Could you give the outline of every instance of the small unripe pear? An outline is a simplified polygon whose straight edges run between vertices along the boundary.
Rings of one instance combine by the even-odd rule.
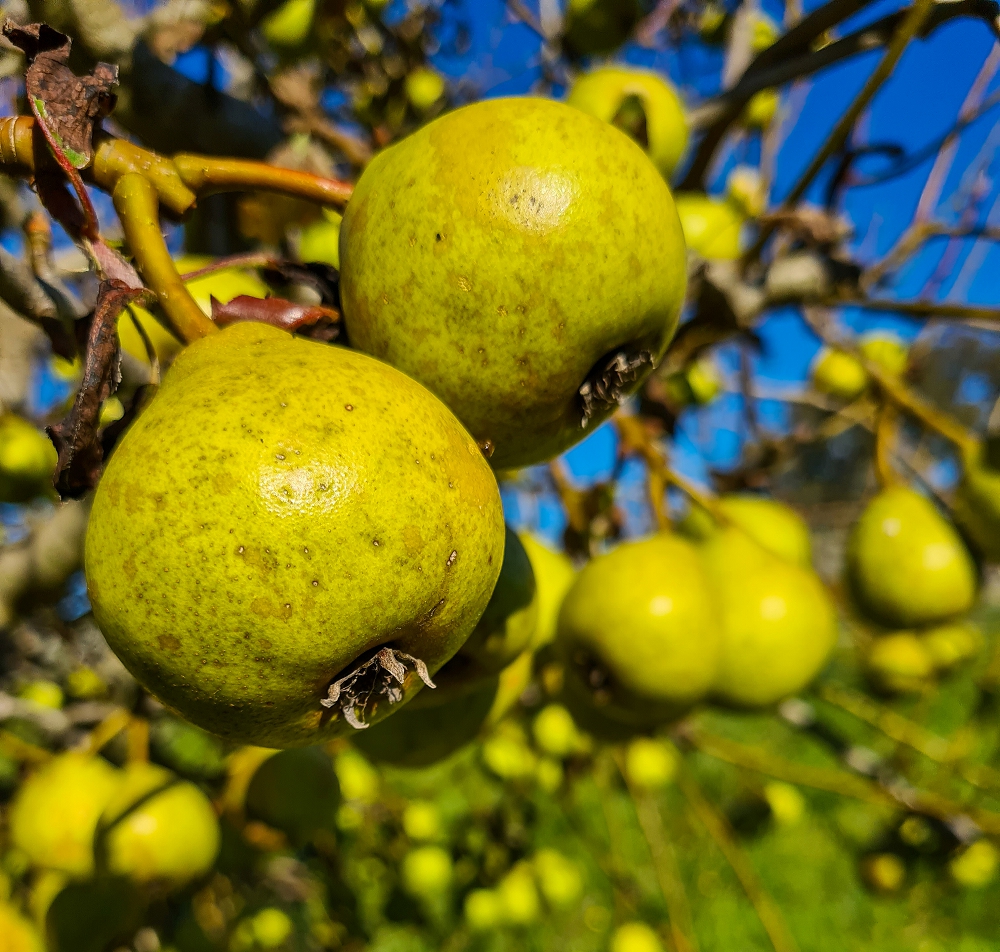
[[[630,785],[644,791],[659,791],[672,782],[676,773],[679,759],[676,749],[672,745],[657,739],[640,737],[633,740],[627,747],[625,757],[625,773]]]
[[[922,633],[922,639],[924,646],[931,656],[936,669],[940,671],[947,671],[975,657],[983,648],[983,637],[978,627],[968,622],[958,622],[934,627]]]
[[[11,842],[28,856],[34,865],[80,877],[88,876],[94,871],[94,839],[99,819],[120,783],[120,772],[100,758],[70,752],[53,758],[29,777],[20,788],[11,807],[9,819]]]
[[[606,122],[613,122],[636,139],[665,178],[669,179],[684,153],[688,137],[688,128],[683,103],[672,84],[656,72],[630,67],[604,66],[584,74],[575,81],[566,102]],[[626,114],[631,106],[640,129],[630,128],[630,116]]]
[[[813,387],[820,392],[846,402],[855,400],[868,388],[869,377],[861,363],[853,356],[839,349],[824,347],[818,352],[811,369],[811,379]]]
[[[52,478],[57,461],[57,454],[52,443],[46,435],[27,421],[13,414],[0,415],[0,502],[15,503],[27,502],[39,496],[52,493]]]
[[[618,927],[612,935],[610,947],[610,952],[663,952],[663,946],[655,931],[643,922],[629,922]]]
[[[118,444],[95,494],[86,543],[86,574],[95,616],[111,647],[147,689],[196,725],[221,736],[265,746],[307,746],[385,716],[460,648],[483,612],[501,567],[504,529],[498,487],[477,446],[447,409],[425,389],[391,368],[354,351],[304,340],[262,324],[240,323],[189,345],[173,364],[156,396]]]
[[[852,529],[847,552],[847,578],[860,605],[878,621],[890,627],[924,626],[953,618],[970,610],[976,596],[977,574],[972,559],[955,529],[939,512],[931,501],[907,486],[899,485],[885,488],[871,500]]]
[[[679,192],[675,199],[677,211],[680,219],[687,248],[710,260],[736,260],[742,252],[742,232],[747,219],[742,210],[734,203],[724,199],[714,198],[698,192]]]
[[[905,371],[909,358],[909,348],[900,338],[893,334],[885,332],[872,332],[861,337],[858,348],[861,354],[867,359],[878,365],[888,373],[895,375],[901,374]]]
[[[302,44],[309,35],[315,11],[315,0],[286,0],[283,4],[265,18],[262,24],[262,32],[269,43],[278,48],[293,48]]]
[[[444,77],[431,67],[420,67],[410,72],[407,76],[405,82],[405,89],[408,101],[418,113],[424,113],[437,103],[445,93],[446,87]]]
[[[892,853],[878,853],[865,858],[862,864],[862,876],[869,887],[877,892],[886,894],[898,892],[905,882],[906,874],[906,866],[900,857]]]
[[[720,625],[710,584],[693,545],[679,536],[660,534],[640,541],[626,542],[583,567],[564,601],[559,620],[558,648],[573,672],[598,695],[607,695],[607,706],[627,711],[651,723],[677,716],[703,697],[717,678],[720,644]]]
[[[876,639],[870,648],[866,660],[866,669],[876,685],[887,691],[898,693],[920,692],[927,687],[935,669],[934,658],[923,641],[913,632],[896,632]]]
[[[1000,867],[1000,852],[989,840],[979,839],[969,845],[950,860],[948,867],[952,878],[957,885],[967,889],[983,888],[994,880]]]
[[[541,849],[531,859],[539,888],[546,903],[550,908],[557,909],[571,908],[579,899],[583,889],[582,877],[578,865],[554,849]]]
[[[136,762],[126,766],[120,782],[108,802],[102,818],[98,844],[103,840],[109,871],[142,882],[164,881],[176,885],[182,885],[208,872],[213,866],[220,845],[220,831],[215,811],[205,794],[191,782],[180,780],[164,768],[148,763]]]

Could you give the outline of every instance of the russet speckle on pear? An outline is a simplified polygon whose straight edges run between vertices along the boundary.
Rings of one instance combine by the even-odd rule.
[[[340,235],[341,295],[345,323],[352,345],[397,367],[424,384],[450,406],[479,443],[493,447],[492,465],[501,470],[551,459],[587,435],[618,406],[615,398],[635,391],[661,357],[674,333],[686,287],[686,259],[683,238],[670,190],[640,146],[614,127],[567,105],[539,98],[485,100],[444,115],[378,155],[361,176],[345,214]],[[615,392],[606,399],[596,398],[595,379],[608,378]]]
[[[235,741],[273,747],[305,746],[348,731],[343,705],[327,710],[321,705],[330,685],[385,645],[423,661],[432,674],[462,646],[490,599],[503,559],[504,522],[497,483],[477,446],[446,407],[418,384],[392,368],[357,352],[300,339],[260,324],[238,324],[186,347],[168,373],[159,392],[120,442],[96,491],[86,544],[86,573],[94,614],[110,645],[137,679],[161,701],[198,726]],[[371,722],[392,712],[386,694],[375,691],[376,703],[356,715]],[[420,688],[414,664],[406,663],[405,696]],[[374,670],[388,691],[399,687],[385,671]]]

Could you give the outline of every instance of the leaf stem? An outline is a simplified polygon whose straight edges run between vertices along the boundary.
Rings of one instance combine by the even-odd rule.
[[[145,283],[154,291],[174,331],[186,344],[215,332],[217,328],[203,312],[184,285],[165,243],[159,222],[157,193],[152,183],[140,173],[128,172],[119,178],[113,192],[114,204],[122,223],[126,239]]]

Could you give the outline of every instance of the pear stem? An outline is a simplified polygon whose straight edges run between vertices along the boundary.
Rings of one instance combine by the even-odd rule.
[[[629,781],[625,768],[624,753],[617,748],[614,752],[614,759],[631,798],[641,830],[650,852],[659,885],[667,907],[671,937],[676,952],[697,952],[698,946],[694,930],[690,904],[677,861],[675,852],[666,834],[659,806],[650,794],[636,789]]]
[[[880,484],[883,488],[895,484],[899,479],[891,463],[892,453],[892,445],[895,437],[897,414],[895,405],[882,403],[878,411],[875,432],[875,454],[874,458],[876,475]]]
[[[173,162],[184,184],[199,195],[230,191],[259,190],[276,192],[326,206],[341,208],[345,207],[355,187],[349,182],[324,177],[302,171],[287,169],[251,161],[223,159],[183,153],[175,156]]]
[[[152,183],[141,174],[128,172],[118,180],[113,193],[114,204],[122,223],[125,236],[144,281],[157,295],[159,302],[171,325],[171,329],[187,344],[216,332],[218,328],[202,311],[185,286],[169,253],[160,228],[157,193]]]

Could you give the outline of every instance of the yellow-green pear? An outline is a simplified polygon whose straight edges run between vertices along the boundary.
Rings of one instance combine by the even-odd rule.
[[[933,627],[923,632],[921,636],[924,646],[932,657],[936,670],[947,671],[977,656],[983,647],[983,636],[978,627],[970,622],[957,622]]]
[[[623,924],[616,929],[611,938],[610,952],[663,952],[663,946],[656,932],[645,923],[634,921]]]
[[[780,103],[780,93],[774,89],[764,89],[753,95],[742,113],[741,122],[748,129],[764,131],[772,124]]]
[[[513,662],[500,672],[495,696],[485,723],[487,727],[494,725],[504,718],[514,707],[531,682],[534,664],[534,653],[529,649],[524,652]]]
[[[464,643],[488,603],[502,563],[504,530],[499,490],[482,453],[446,407],[414,381],[363,354],[298,338],[269,326],[241,322],[189,345],[173,364],[156,396],[118,444],[95,494],[86,541],[85,568],[94,615],[111,647],[148,690],[192,723],[225,738],[272,747],[307,746],[384,717],[443,665]]]
[[[13,503],[24,503],[44,494],[52,494],[52,479],[57,461],[57,453],[52,443],[46,435],[26,420],[12,413],[0,416],[0,502]]]
[[[738,259],[742,251],[742,232],[747,219],[743,211],[734,203],[725,199],[713,198],[698,192],[679,192],[676,196],[676,207],[680,219],[687,248],[707,259],[732,260]]]
[[[341,302],[351,345],[393,365],[427,386],[452,408],[500,471],[548,460],[585,437],[639,387],[663,355],[676,326],[687,280],[683,238],[668,186],[638,145],[612,126],[562,103],[532,97],[486,100],[443,115],[376,156],[363,173],[347,206],[340,234]]]
[[[0,952],[44,952],[44,946],[38,932],[28,919],[21,915],[15,907],[6,902],[0,902]]]
[[[414,69],[407,75],[404,83],[406,95],[411,105],[419,113],[425,113],[440,100],[446,91],[446,84],[443,76],[433,68],[425,66]]]
[[[909,693],[922,691],[928,684],[935,670],[934,658],[923,641],[914,632],[896,632],[875,639],[868,651],[865,663],[866,671],[878,687],[894,693]]]
[[[955,521],[979,555],[990,563],[1000,562],[1000,465],[1000,440],[992,436],[981,443],[971,444],[963,454],[963,472],[954,496],[952,512]]]
[[[528,532],[521,532],[519,537],[530,560],[535,578],[537,592],[538,614],[536,628],[531,647],[536,650],[552,642],[556,636],[558,616],[562,601],[576,576],[576,570],[570,558],[564,553],[553,549]]]
[[[836,348],[824,347],[818,353],[811,367],[811,383],[817,391],[846,402],[855,400],[865,391],[869,383],[869,377],[863,366],[854,356]]]
[[[180,886],[208,872],[213,866],[220,844],[219,824],[213,807],[207,796],[193,782],[181,780],[164,768],[146,762],[133,762],[125,767],[121,780],[107,804],[100,825],[96,845],[106,851],[107,868],[111,873],[127,877],[139,883],[162,882]]]
[[[959,534],[927,497],[904,485],[894,485],[884,489],[871,500],[851,530],[847,554],[847,576],[853,592],[861,607],[875,619],[888,627],[924,626],[951,619],[968,611],[975,601],[977,586],[976,568]]]
[[[34,866],[59,871],[75,877],[86,877],[94,872],[94,839],[99,819],[121,781],[120,772],[100,758],[70,751],[53,758],[28,777],[19,790],[11,806],[9,820],[11,842],[28,856]]]
[[[886,332],[871,332],[861,337],[858,346],[860,353],[867,359],[878,365],[888,373],[896,375],[902,374],[905,370],[909,359],[909,347],[896,335]]]
[[[669,180],[684,153],[688,138],[688,127],[683,104],[674,86],[655,71],[623,66],[604,66],[583,74],[573,83],[566,102],[606,122],[612,122],[635,139],[646,152],[664,177]]]
[[[269,43],[280,49],[297,47],[305,41],[309,35],[315,11],[315,0],[286,0],[262,21],[262,32]]]
[[[566,6],[563,39],[564,46],[571,55],[576,57],[611,53],[626,41],[642,15],[642,7],[639,0],[569,0]]]
[[[305,226],[300,233],[298,248],[299,258],[304,262],[320,262],[339,269],[339,237],[342,217],[325,209],[322,218]]]
[[[659,534],[643,540],[627,542],[591,561],[581,570],[563,602],[559,618],[558,647],[570,670],[609,709],[650,724],[676,717],[704,697],[717,678],[721,635],[714,595],[694,545],[677,535]]]
[[[720,700],[739,707],[765,707],[799,691],[811,682],[824,665],[837,638],[837,621],[834,608],[820,579],[809,569],[768,552],[747,534],[734,527],[713,534],[701,549],[722,616],[722,646],[718,673],[713,688],[713,695]]]

